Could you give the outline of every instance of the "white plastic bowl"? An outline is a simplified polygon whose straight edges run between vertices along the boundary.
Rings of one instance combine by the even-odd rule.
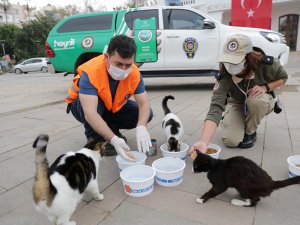
[[[288,166],[289,170],[288,174],[291,179],[291,177],[300,176],[300,168],[296,166],[296,164],[300,164],[300,155],[293,155],[295,156],[291,156],[287,158]]]
[[[211,148],[217,150],[217,152],[213,154],[207,154],[213,158],[218,159],[221,151],[221,147],[215,144],[209,143],[207,146],[207,148]]]
[[[160,146],[160,150],[161,150],[163,158],[164,157],[170,157],[179,158],[185,161],[187,158],[187,157],[189,146],[188,144],[184,143],[181,142],[180,145],[180,151],[178,152],[173,152],[175,151],[170,152],[168,149],[168,147],[167,143],[164,144]]]
[[[122,170],[120,174],[121,180],[122,178],[125,193],[133,197],[140,197],[145,196],[149,194],[153,191],[154,185],[155,170],[151,167],[146,165],[133,165]]]
[[[130,166],[137,165],[144,165],[145,163],[146,158],[147,158],[146,154],[136,151],[129,151],[135,156],[136,160],[135,162],[128,161],[124,159],[120,156],[119,155],[116,157],[116,161],[117,161],[120,172],[124,169]]]
[[[162,158],[155,160],[152,164],[152,166],[156,172],[156,176],[155,179],[158,184],[163,186],[167,186],[167,187],[179,185],[183,180],[183,175],[184,169],[186,165],[184,161],[178,158],[168,157],[164,157],[166,158]]]

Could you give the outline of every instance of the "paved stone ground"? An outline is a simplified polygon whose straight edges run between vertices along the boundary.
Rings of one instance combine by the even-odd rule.
[[[33,206],[31,190],[35,168],[34,159],[35,153],[32,148],[32,142],[39,133],[46,133],[50,135],[50,142],[47,150],[48,160],[52,163],[59,155],[68,151],[80,149],[86,142],[83,132],[83,127],[72,116],[65,113],[66,104],[61,100],[65,97],[67,89],[70,85],[72,76],[64,77],[60,74],[52,75],[48,74],[32,73],[33,74],[14,75],[8,74],[0,76],[0,214],[0,225],[46,225],[51,224],[44,215],[37,213]],[[298,225],[300,220],[300,185],[295,185],[274,192],[270,197],[262,199],[256,207],[250,208],[237,207],[230,204],[230,200],[237,195],[236,191],[231,189],[202,205],[196,204],[195,199],[209,189],[210,185],[205,174],[196,175],[191,172],[191,159],[187,160],[183,183],[176,187],[168,188],[155,185],[154,191],[150,195],[140,198],[129,197],[125,194],[114,157],[106,157],[101,163],[99,185],[105,197],[103,201],[97,202],[87,195],[80,203],[72,218],[78,225],[135,224],[151,225],[156,224],[175,225],[179,224],[192,225],[196,224],[211,225],[266,225],[271,224]],[[300,154],[300,96],[299,92],[300,70],[300,52],[292,52],[286,69],[290,75],[290,79],[285,87],[280,90],[279,97],[283,105],[283,112],[277,115],[273,113],[263,120],[258,130],[258,139],[256,144],[253,148],[246,150],[228,149],[221,143],[219,129],[213,141],[222,147],[221,158],[225,158],[240,155],[250,158],[261,166],[275,179],[286,179],[288,175],[286,159],[291,155]],[[179,116],[185,125],[185,142],[191,145],[197,140],[200,134],[204,118],[208,110],[214,78],[146,78],[145,82],[155,116],[149,124],[151,137],[157,139],[159,145],[164,143],[161,126],[163,115],[161,104],[162,99],[165,95],[172,94],[177,99],[169,104],[171,110]],[[123,130],[124,134],[127,138],[132,149],[136,148],[134,130],[127,131]],[[150,165],[154,159],[161,157],[160,153],[155,157],[149,157],[145,163]]]

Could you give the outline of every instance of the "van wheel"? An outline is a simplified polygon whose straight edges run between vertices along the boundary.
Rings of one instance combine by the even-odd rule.
[[[20,69],[15,69],[15,73],[18,74],[22,74],[22,70]]]
[[[103,53],[97,53],[93,52],[95,53],[87,53],[80,56],[77,60],[75,64],[74,73],[74,78],[77,74],[77,68],[82,64],[97,56],[101,55]]]
[[[44,67],[41,68],[41,71],[44,73],[48,72],[48,68],[44,66]]]

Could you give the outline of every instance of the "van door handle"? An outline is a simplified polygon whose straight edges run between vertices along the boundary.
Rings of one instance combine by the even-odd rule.
[[[167,35],[169,36],[165,36],[168,38],[179,38],[179,35]]]

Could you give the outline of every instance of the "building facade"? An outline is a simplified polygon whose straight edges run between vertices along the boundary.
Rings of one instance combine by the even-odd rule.
[[[24,22],[28,20],[28,18],[27,5],[14,4],[10,4],[5,14],[3,7],[0,7],[0,25],[3,24],[11,24],[20,25],[21,20],[23,22]]]
[[[300,23],[299,19],[300,15],[300,0],[272,0],[271,30],[284,34],[291,51],[300,51]],[[231,15],[231,0],[213,0],[215,1],[207,0],[158,0],[158,5],[177,5],[190,6],[194,8],[198,9],[206,13],[210,16],[223,24],[230,25]]]

